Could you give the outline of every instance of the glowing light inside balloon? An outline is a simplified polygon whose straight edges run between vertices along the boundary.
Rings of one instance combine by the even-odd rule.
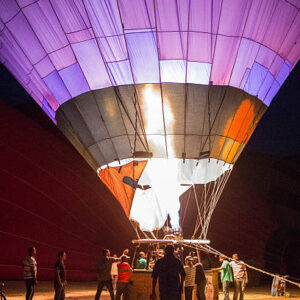
[[[164,99],[164,106],[162,109],[162,97],[160,91],[155,90],[150,85],[145,88],[144,93],[144,111],[146,122],[145,129],[148,136],[148,141],[149,143],[157,153],[164,153],[166,147],[165,143],[164,132],[164,125],[169,128],[173,127],[174,120],[174,116],[171,109],[167,99]],[[175,157],[175,154],[173,144],[173,139],[171,135],[168,138],[168,156]],[[162,117],[164,112],[164,118]]]

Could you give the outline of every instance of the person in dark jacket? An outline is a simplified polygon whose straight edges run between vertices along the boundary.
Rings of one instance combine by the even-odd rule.
[[[174,245],[167,245],[165,249],[165,256],[157,261],[153,269],[152,278],[153,278],[151,299],[153,300],[156,299],[156,294],[155,290],[158,277],[159,279],[159,284],[160,300],[181,300],[181,294],[183,290],[183,283],[186,275],[184,269],[182,262],[174,256]]]
[[[206,300],[205,291],[207,280],[205,275],[203,266],[201,262],[199,261],[197,257],[194,257],[195,269],[196,267],[195,284],[197,285],[197,289],[196,293],[197,297],[198,300]]]
[[[65,261],[67,256],[67,255],[65,251],[59,251],[58,254],[58,259],[55,264],[54,269],[55,267],[55,276],[54,283],[55,295],[54,300],[64,300],[65,298],[66,275]]]

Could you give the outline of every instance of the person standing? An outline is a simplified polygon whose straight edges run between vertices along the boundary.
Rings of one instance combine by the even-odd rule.
[[[146,256],[144,252],[140,252],[139,255],[139,256],[136,262],[136,269],[146,269],[147,265],[147,263]]]
[[[245,264],[238,259],[238,254],[236,253],[232,255],[233,261],[230,262],[231,267],[233,272],[234,282],[234,293],[233,300],[237,300],[239,295],[239,300],[243,300],[244,297],[245,287],[248,282],[248,277],[247,270]]]
[[[156,299],[156,294],[155,290],[158,277],[159,279],[159,284],[160,300],[181,300],[181,295],[183,288],[183,283],[186,275],[184,269],[182,262],[174,256],[174,245],[167,245],[165,249],[165,256],[157,261],[153,269],[152,276],[153,280],[152,285],[152,292],[151,296],[150,296],[152,300]]]
[[[195,266],[196,270],[195,279],[195,284],[197,285],[197,289],[196,293],[197,297],[198,300],[206,300],[205,290],[207,281],[202,263],[199,261],[197,257],[195,257],[195,262],[196,262]]]
[[[221,271],[221,279],[223,290],[224,296],[224,300],[229,300],[229,286],[231,281],[232,283],[233,279],[230,263],[225,257],[221,256],[219,258],[220,263],[221,261],[222,263],[221,268],[215,269]]]
[[[28,250],[28,254],[24,261],[23,262],[24,278],[26,287],[26,300],[30,300],[33,299],[34,293],[34,288],[37,283],[37,263],[35,258],[36,254],[36,248],[31,246]]]
[[[116,300],[121,300],[121,296],[123,295],[123,300],[129,300],[129,279],[130,273],[132,270],[128,262],[128,261],[130,257],[126,255],[122,255],[121,258],[121,262],[117,263],[118,273],[117,289],[116,296]]]
[[[116,288],[118,276],[118,269],[117,264],[119,263],[115,262],[113,264],[112,262],[111,273],[112,280],[113,290],[116,291]],[[115,254],[112,256],[115,258],[117,258],[117,255]]]
[[[55,295],[54,300],[64,300],[65,298],[66,275],[65,261],[67,257],[67,255],[65,251],[59,251],[58,254],[58,259],[55,264],[54,268],[55,270],[54,285]]]
[[[193,294],[193,290],[195,282],[195,277],[196,269],[193,264],[193,260],[192,256],[187,256],[185,259],[185,264],[184,269],[186,274],[185,281],[185,300],[192,300]]]
[[[95,300],[99,300],[104,286],[106,286],[110,294],[111,300],[114,300],[114,294],[112,282],[111,273],[112,263],[120,261],[120,258],[115,258],[110,256],[110,250],[105,248],[102,252],[102,256],[98,264],[98,284],[97,291],[95,296]],[[128,253],[128,249],[127,249],[123,251],[123,255],[127,255]]]

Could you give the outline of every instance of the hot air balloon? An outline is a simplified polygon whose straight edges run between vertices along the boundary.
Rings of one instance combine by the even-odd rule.
[[[234,165],[270,103],[299,59],[300,4],[297,0],[64,0],[0,0],[0,60],[23,86],[96,172],[113,194],[132,223],[139,237],[158,238],[154,233],[168,224],[172,231],[181,232],[180,196],[189,190],[195,194],[197,214],[192,240],[206,239],[211,216]]]

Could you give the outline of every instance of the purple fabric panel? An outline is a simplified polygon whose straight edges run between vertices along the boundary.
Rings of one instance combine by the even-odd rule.
[[[73,97],[77,96],[90,90],[90,89],[86,80],[82,72],[78,63],[75,63],[75,64],[68,67],[60,71],[59,72],[60,77],[61,77],[64,82],[64,83],[71,95]]]
[[[39,74],[42,78],[46,76],[51,73],[51,72],[55,70],[55,69],[51,61],[47,55],[46,57],[39,62],[35,65],[35,68]]]
[[[5,25],[1,20],[0,18],[0,34],[4,29]]]
[[[123,60],[128,59],[127,51],[125,41],[125,39],[123,35],[119,36],[116,36],[104,38],[98,38],[98,42],[105,62],[111,62]]]
[[[212,68],[211,77],[210,81],[213,81],[213,85],[225,85],[229,84],[231,72],[234,65],[235,59],[237,54],[239,43],[240,38],[235,38],[222,36],[218,36],[217,39]]]
[[[250,69],[246,68],[248,69],[246,69],[240,84],[240,88],[243,89],[244,89],[244,87],[246,83],[250,73]]]
[[[274,60],[270,68],[269,69],[270,73],[272,74],[274,78],[276,78],[284,63],[284,61],[281,57],[277,55]]]
[[[263,46],[260,46],[256,59],[257,62],[262,65],[269,69],[270,69],[273,62],[275,58],[276,53],[270,49]]]
[[[212,35],[207,33],[203,33],[191,32],[189,34],[189,40],[188,44],[189,48],[188,53],[188,59],[189,61],[200,62],[211,62],[212,60],[212,49],[214,49],[214,43],[215,39],[212,39]]]
[[[240,87],[243,76],[247,68],[251,68],[257,55],[260,46],[259,44],[254,42],[247,39],[242,39],[238,52],[234,66],[234,67],[230,81],[230,85],[236,87]]]
[[[44,78],[44,82],[45,82],[49,89],[60,104],[61,104],[70,99],[72,97],[71,96],[64,83],[59,75],[57,71],[54,71]]]
[[[18,6],[18,5],[15,0],[9,0],[11,1],[4,0],[0,0],[0,17],[4,23],[8,22],[11,19],[20,11],[20,8]]]
[[[275,58],[275,52],[270,49],[263,46],[262,45],[259,49],[259,51],[256,60],[257,62],[266,67],[267,67],[269,70]]]
[[[88,13],[90,20],[95,32],[96,37],[100,37],[116,35],[121,34],[123,31],[119,13],[117,2],[117,0],[112,0],[108,1],[104,0],[85,0],[84,3]]]
[[[56,124],[55,115],[55,111],[53,110],[52,109],[45,98],[44,98],[42,102],[42,108],[44,111],[52,121]]]
[[[186,61],[184,60],[161,60],[160,63],[161,77],[161,81],[164,82],[184,83],[185,82],[186,68]]]
[[[187,51],[186,49],[187,45],[187,33],[185,32],[182,33],[178,32],[159,32],[158,34],[158,38],[160,53],[160,59],[186,59]]]
[[[188,7],[189,9],[188,1],[165,0],[156,1],[156,13],[157,27],[158,31],[188,31]]]
[[[81,31],[87,29],[87,24],[89,25],[88,19],[84,9],[81,1],[59,0],[51,0],[52,5],[62,26],[65,33],[69,33]]]
[[[278,82],[274,81],[267,95],[264,100],[264,103],[268,106],[269,106],[271,102],[279,90],[280,88],[280,86]]]
[[[18,3],[20,7],[28,6],[29,5],[37,1],[35,0],[17,0]]]
[[[268,70],[268,69],[257,63],[254,63],[247,80],[245,85],[243,89],[248,93],[252,95],[257,96],[260,88],[267,74]]]
[[[213,4],[211,0],[201,0],[203,1],[195,0],[190,0],[189,25],[189,30],[192,31],[197,31],[210,33],[211,31],[211,14],[212,6]]]
[[[109,63],[108,62],[108,66],[111,76],[112,79],[113,77],[113,81],[116,86],[133,84],[133,80],[130,68],[130,65],[128,60],[124,61],[117,62]]]
[[[298,14],[285,38],[283,43],[280,49],[279,53],[283,58],[287,59],[291,62],[293,66],[296,64],[299,59],[300,55],[300,36],[299,32],[300,24],[300,13],[298,13]],[[299,3],[300,5],[300,0]]]
[[[212,18],[211,27],[212,27],[211,31],[213,34],[217,34],[219,29],[219,21],[221,13],[222,8],[222,4],[223,0],[214,0],[212,4],[212,12],[209,14],[212,14]]]
[[[236,0],[223,0],[222,9],[220,20],[219,29],[218,33],[223,34],[229,36],[241,36],[243,32],[249,9],[252,1],[248,0],[242,0],[244,1]]]
[[[27,21],[22,13],[20,13],[7,24],[7,26],[12,33],[19,44],[22,48],[25,54],[33,64],[34,64],[41,60],[46,54],[38,39],[32,30]]]
[[[142,33],[126,34],[125,39],[126,37],[130,59],[131,62],[136,83],[159,83],[159,77],[158,58],[156,40],[155,32],[144,32]],[[147,72],[144,71],[147,70]]]
[[[29,73],[33,67],[32,64],[27,57],[7,28],[5,28],[0,36],[1,53],[5,60],[9,61],[18,68],[21,68],[25,73]]]
[[[201,84],[209,84],[209,80],[211,71],[211,64],[207,63],[192,62],[188,62],[187,75],[187,81],[188,83]]]
[[[93,31],[90,29],[87,29],[72,33],[70,33],[66,34],[67,37],[70,43],[76,43],[92,39],[94,36]]]
[[[23,9],[25,15],[32,27],[44,48],[48,53],[52,52],[65,46],[69,43],[68,42],[56,16],[49,2],[47,1],[40,1],[37,3],[35,3]]]
[[[263,42],[266,46],[277,52],[280,48],[288,32],[288,31],[292,24],[298,12],[296,8],[289,4],[284,0],[280,0],[273,15],[270,23],[267,29]]]
[[[258,42],[258,43],[262,43],[267,28],[276,7],[278,1],[269,1],[253,0],[252,3],[247,22],[244,32],[243,36]]]
[[[288,76],[291,70],[292,66],[290,62],[289,61],[285,61],[285,63],[283,65],[276,78],[277,82],[281,85],[282,85]]]
[[[49,56],[54,65],[57,71],[71,65],[77,62],[72,49],[69,45],[65,47],[56,51],[52,52]]]
[[[150,28],[154,28],[155,26],[154,6],[153,1],[155,0],[136,0],[133,6],[132,0],[119,0],[119,4],[120,10],[121,15],[125,30],[126,29],[135,29]]]
[[[29,76],[30,76],[30,82],[29,84],[32,89],[36,94],[40,94],[39,98],[40,102],[42,101],[43,97],[47,99],[48,102],[55,111],[58,108],[59,104],[57,101],[57,100],[49,89],[46,85],[44,81],[34,69]]]
[[[271,73],[268,72],[261,86],[258,94],[258,98],[264,100],[266,96],[272,85],[274,81],[274,78]]]
[[[104,64],[96,42],[95,40],[90,40],[75,44],[72,44],[72,47],[75,53],[77,59],[86,78],[91,89],[98,89],[110,86],[111,84]]]
[[[300,1],[298,0],[288,0],[289,3],[295,6],[299,9],[300,9]]]

